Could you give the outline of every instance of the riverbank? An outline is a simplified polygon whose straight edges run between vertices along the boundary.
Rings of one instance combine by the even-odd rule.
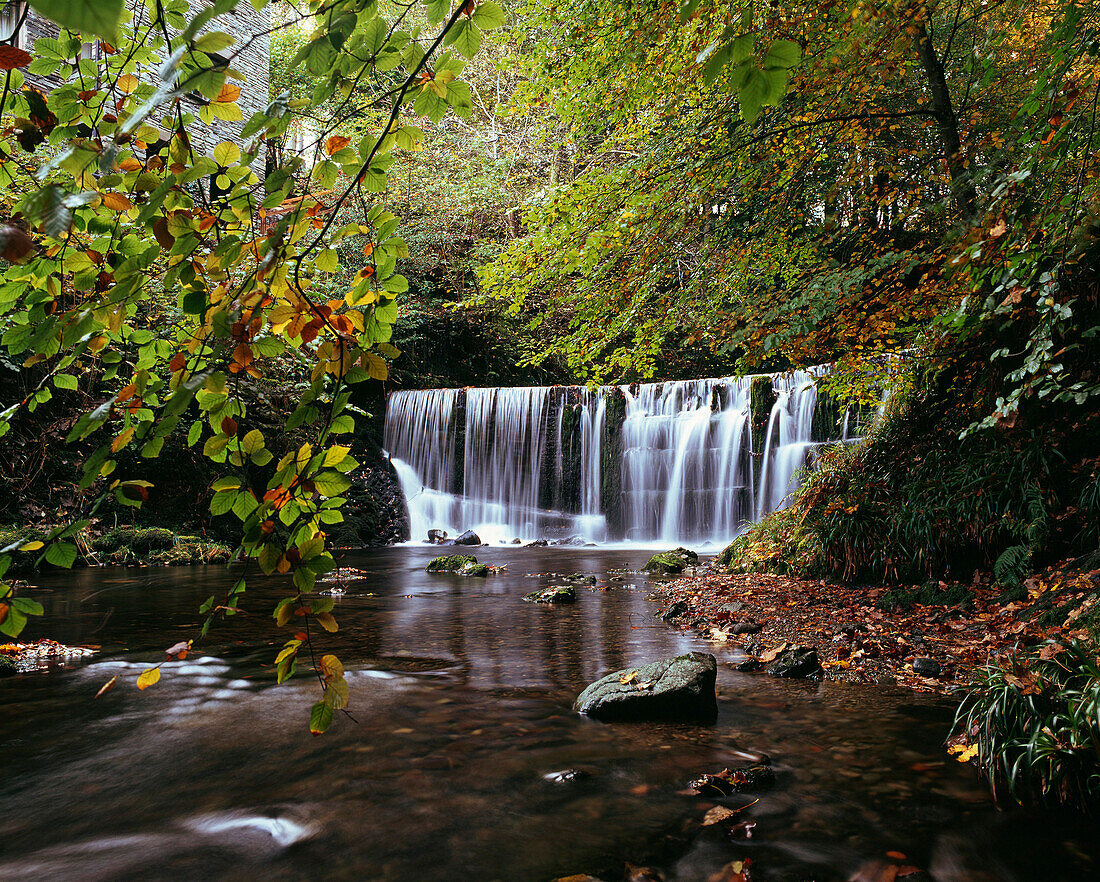
[[[730,649],[741,647],[751,668],[753,658],[768,662],[785,649],[800,646],[815,649],[824,679],[877,684],[892,683],[921,692],[948,693],[969,683],[975,671],[996,656],[1049,640],[1097,640],[1100,623],[1100,568],[1067,561],[1026,580],[1021,588],[1006,592],[990,584],[989,576],[979,576],[969,585],[936,582],[904,587],[861,586],[760,574],[734,574],[706,571],[665,583],[654,591],[669,624]]]

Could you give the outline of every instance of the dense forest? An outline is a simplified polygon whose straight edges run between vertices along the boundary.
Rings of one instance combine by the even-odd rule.
[[[34,0],[6,5],[0,53],[0,632],[13,641],[45,612],[27,580],[76,565],[229,563],[231,575],[200,603],[198,625],[168,654],[177,660],[244,609],[251,584],[282,576],[271,665],[280,684],[301,668],[317,674],[309,730],[324,733],[351,701],[343,664],[323,641],[340,629],[340,609],[318,591],[346,550],[410,539],[399,476],[382,446],[386,396],[396,390],[547,386],[600,387],[826,368],[817,384],[834,405],[878,414],[863,438],[822,449],[777,510],[746,522],[683,607],[720,629],[710,602],[731,586],[780,585],[787,606],[834,589],[832,601],[900,616],[916,608],[965,608],[973,617],[1016,616],[957,672],[968,684],[953,749],[1016,800],[1094,807],[1100,788],[1100,603],[1100,7],[1081,0],[922,0],[718,3],[711,0],[425,0],[249,0],[191,6],[184,0]],[[139,674],[142,691],[161,677],[157,664]],[[829,661],[839,674],[854,655]]]

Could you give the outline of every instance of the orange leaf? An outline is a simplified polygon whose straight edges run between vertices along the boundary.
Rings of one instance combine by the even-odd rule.
[[[184,353],[180,352],[175,354],[169,363],[169,369],[173,372],[183,369],[187,363],[187,357]]]
[[[351,140],[349,137],[334,135],[327,139],[325,146],[326,154],[330,156],[349,144]]]
[[[221,429],[224,434],[228,436],[235,436],[237,432],[238,426],[237,422],[232,417],[225,417],[221,423]]]
[[[227,83],[222,86],[216,99],[217,102],[226,103],[231,103],[236,101],[241,95],[241,88],[230,83]]]
[[[112,441],[111,448],[112,453],[116,453],[122,448],[128,444],[134,434],[134,427],[130,427],[121,433]]]
[[[94,698],[98,698],[107,692],[114,688],[118,678],[117,674],[108,681],[99,689]]]
[[[233,358],[235,362],[242,366],[248,365],[253,359],[253,354],[251,348],[245,343],[241,341],[234,350],[233,354]]]
[[[122,194],[114,192],[109,192],[102,195],[103,204],[109,209],[113,211],[120,212],[132,208],[133,205],[129,198]]]
[[[141,169],[142,165],[136,158],[128,157],[119,164],[119,168],[123,171],[135,171]]]

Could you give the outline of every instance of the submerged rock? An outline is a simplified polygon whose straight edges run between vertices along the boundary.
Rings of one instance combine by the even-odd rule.
[[[436,557],[428,563],[426,569],[428,573],[437,572],[458,572],[468,565],[478,565],[477,557],[469,555],[462,555],[452,555]]]
[[[698,554],[685,548],[679,547],[671,551],[661,552],[652,556],[643,569],[646,572],[667,575],[679,574],[688,566],[694,566],[698,564]]]
[[[768,667],[768,673],[778,677],[789,678],[802,678],[810,676],[820,671],[820,665],[816,651],[812,648],[794,647],[780,654]]]
[[[527,543],[525,547],[547,547],[549,544],[546,539],[537,539],[533,541],[528,543]]]
[[[524,595],[523,601],[547,604],[572,603],[576,602],[576,592],[572,586],[550,586]]]
[[[735,792],[763,790],[775,784],[775,773],[767,764],[754,764],[754,765],[733,769],[727,768],[716,774],[705,774],[690,782],[689,787],[701,795],[716,796],[727,796]]]
[[[427,541],[432,544],[440,544],[446,540],[448,536],[447,531],[438,529],[430,529],[427,534]]]
[[[717,715],[715,685],[717,666],[714,656],[698,652],[691,653],[612,673],[589,685],[576,699],[573,710],[604,721],[641,720],[657,719],[713,722]]]

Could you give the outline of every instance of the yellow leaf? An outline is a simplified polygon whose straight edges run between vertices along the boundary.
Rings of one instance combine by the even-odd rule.
[[[388,368],[384,360],[378,355],[372,352],[364,352],[364,358],[365,366],[370,377],[379,380],[386,380],[388,376]]]
[[[120,212],[132,208],[133,205],[129,198],[122,194],[114,192],[102,193],[102,203],[109,209],[113,211]]]
[[[132,93],[139,83],[137,77],[131,74],[124,74],[117,79],[117,86],[120,91],[127,94]]]
[[[327,678],[342,678],[344,674],[344,670],[342,664],[336,656],[329,654],[323,656],[320,661],[320,666],[322,675]]]
[[[160,678],[160,671],[159,666],[145,670],[137,679],[137,686],[139,690],[144,690],[158,682]]]
[[[317,622],[327,631],[335,633],[338,629],[338,624],[330,612],[323,612],[316,615]]]
[[[21,550],[26,551],[33,551],[38,550],[44,547],[44,542],[36,540],[25,544],[26,545],[21,546]]]
[[[949,753],[955,756],[956,760],[961,763],[967,763],[978,754],[979,748],[977,744],[969,746],[958,744],[949,748]]]

